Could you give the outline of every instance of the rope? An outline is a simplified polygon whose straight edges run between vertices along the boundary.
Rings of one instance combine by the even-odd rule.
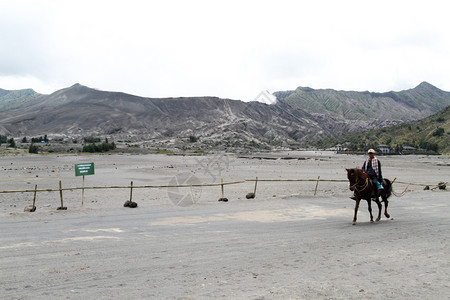
[[[443,182],[438,184],[432,185],[434,184],[424,184],[416,183],[412,183],[397,181],[397,183],[412,185],[421,186],[437,186],[435,187],[443,186],[447,184],[447,182]]]
[[[396,197],[400,197],[404,196],[404,195],[407,191],[409,186],[411,185],[409,184],[408,184],[403,192],[398,194],[399,193],[394,192],[393,188],[392,190],[392,194],[396,196]]]
[[[368,177],[367,177],[364,184],[362,185],[358,185],[358,183],[357,181],[354,185],[350,186],[351,189],[355,189],[358,192],[360,192],[364,190],[368,185]],[[358,189],[359,186],[361,189]]]
[[[423,186],[436,186],[433,188],[438,188],[447,184],[447,182],[442,182],[436,185],[424,184],[416,183],[412,183],[397,181],[397,183],[404,184],[406,184],[407,185],[404,191],[400,193],[396,193],[392,188],[392,194],[396,196],[397,197],[403,197],[408,190],[408,189],[410,185]],[[394,179],[391,183],[393,187],[393,185],[397,178],[394,178]]]
[[[179,188],[204,187],[219,186],[245,183],[245,179],[241,181],[229,182],[218,183],[204,184],[198,184],[164,185],[146,185],[134,186],[136,185],[130,186],[131,185],[123,186],[97,186],[73,187],[57,189],[36,189],[37,192],[48,192],[61,191],[78,190],[85,189],[83,190],[96,189],[128,189],[132,187],[133,189],[138,188]],[[13,193],[30,192],[34,192],[35,190],[28,189],[26,190],[10,190],[0,191],[0,193]]]
[[[264,182],[320,182],[318,181],[327,182],[348,182],[348,180],[330,179],[246,179],[239,181],[218,183],[204,184],[196,184],[174,185],[149,185],[133,186],[133,188],[171,188],[206,187],[221,186],[228,185],[241,184],[247,182],[255,181]],[[75,190],[103,189],[120,189],[131,188],[128,184],[127,186],[94,186],[59,188],[36,189],[14,190],[0,190],[0,194],[7,193],[39,192],[47,192]],[[448,182],[443,182],[436,185],[428,184],[409,183],[405,182],[396,181],[396,177],[391,183],[392,185],[395,182],[403,184],[407,184],[407,186],[403,192],[398,194],[393,191],[392,192],[395,196],[400,197],[404,195],[407,191],[410,185],[425,186],[434,186],[437,188],[441,186],[445,186]]]

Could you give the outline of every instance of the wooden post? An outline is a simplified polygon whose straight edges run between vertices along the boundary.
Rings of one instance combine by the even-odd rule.
[[[59,210],[67,210],[67,207],[64,207],[63,204],[63,199],[62,184],[61,180],[59,180],[59,187],[60,197],[61,203],[61,207],[56,208]]]
[[[257,187],[258,177],[256,177],[254,190],[254,194],[256,197],[256,191]]]
[[[224,187],[223,178],[221,178],[221,185],[222,197],[218,199],[220,200],[217,201],[228,202],[228,199],[224,197]]]
[[[61,207],[63,207],[63,198],[62,187],[62,183],[60,179],[59,181],[59,187],[60,197],[61,203]]]
[[[32,212],[34,212],[36,209],[35,202],[36,204],[37,187],[37,185],[35,185],[34,197],[33,198]]]
[[[249,193],[246,195],[246,199],[254,199],[256,197],[256,193],[257,185],[258,177],[256,177],[254,191],[253,193]]]
[[[133,181],[131,181],[130,190],[130,200],[128,201],[132,202],[132,198],[133,186]]]
[[[315,196],[316,196],[317,188],[318,190],[318,185],[320,180],[320,176],[318,176],[315,188],[314,195]]]
[[[85,181],[85,177],[83,174],[82,181],[82,200],[81,207],[83,207],[84,203],[84,191]]]

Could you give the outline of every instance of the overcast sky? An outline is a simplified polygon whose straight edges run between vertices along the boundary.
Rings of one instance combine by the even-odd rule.
[[[76,83],[103,90],[124,92],[146,97],[211,96],[252,101],[262,90],[277,91],[294,89],[299,86],[348,90],[384,92],[410,89],[424,81],[450,92],[450,1],[344,1],[331,0],[299,1],[213,1],[140,1],[136,0],[116,1],[88,1],[0,0],[0,88],[9,89],[32,88],[38,92],[48,94]]]

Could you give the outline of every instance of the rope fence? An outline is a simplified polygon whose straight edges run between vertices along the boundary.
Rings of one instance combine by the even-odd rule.
[[[130,185],[109,186],[84,186],[84,182],[82,187],[67,187],[63,188],[61,180],[59,180],[59,188],[54,188],[38,189],[36,184],[34,189],[14,190],[4,190],[0,191],[0,194],[15,193],[34,193],[33,201],[33,205],[25,208],[25,211],[29,211],[32,212],[36,210],[36,196],[38,192],[59,192],[60,196],[61,206],[56,209],[60,210],[65,210],[68,208],[63,206],[63,191],[82,190],[82,206],[83,208],[84,196],[84,190],[107,189],[130,189],[130,201],[126,201],[132,204],[132,197],[133,189],[150,189],[175,188],[213,187],[218,186],[221,186],[222,197],[218,200],[226,202],[229,200],[225,197],[224,186],[231,185],[242,184],[246,182],[255,182],[254,192],[246,195],[246,199],[255,198],[258,182],[316,182],[314,192],[314,196],[316,196],[318,188],[319,182],[343,182],[348,183],[348,180],[334,179],[321,179],[319,175],[317,179],[258,179],[258,176],[254,179],[246,179],[238,181],[224,182],[222,178],[220,183],[187,184],[169,185],[134,185],[132,180]],[[424,186],[428,189],[445,189],[448,182],[441,182],[437,184],[425,184],[396,181],[396,177],[392,182],[393,183],[403,184],[407,185],[405,189],[402,193],[391,192],[397,197],[402,197],[408,190],[409,186]]]

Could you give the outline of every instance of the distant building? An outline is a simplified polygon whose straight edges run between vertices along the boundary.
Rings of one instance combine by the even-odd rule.
[[[389,146],[384,144],[381,144],[377,146],[377,150],[378,148],[379,153],[386,154],[390,153],[390,148]]]
[[[415,147],[409,146],[403,146],[403,148],[402,153],[407,154],[415,151],[416,149]]]

